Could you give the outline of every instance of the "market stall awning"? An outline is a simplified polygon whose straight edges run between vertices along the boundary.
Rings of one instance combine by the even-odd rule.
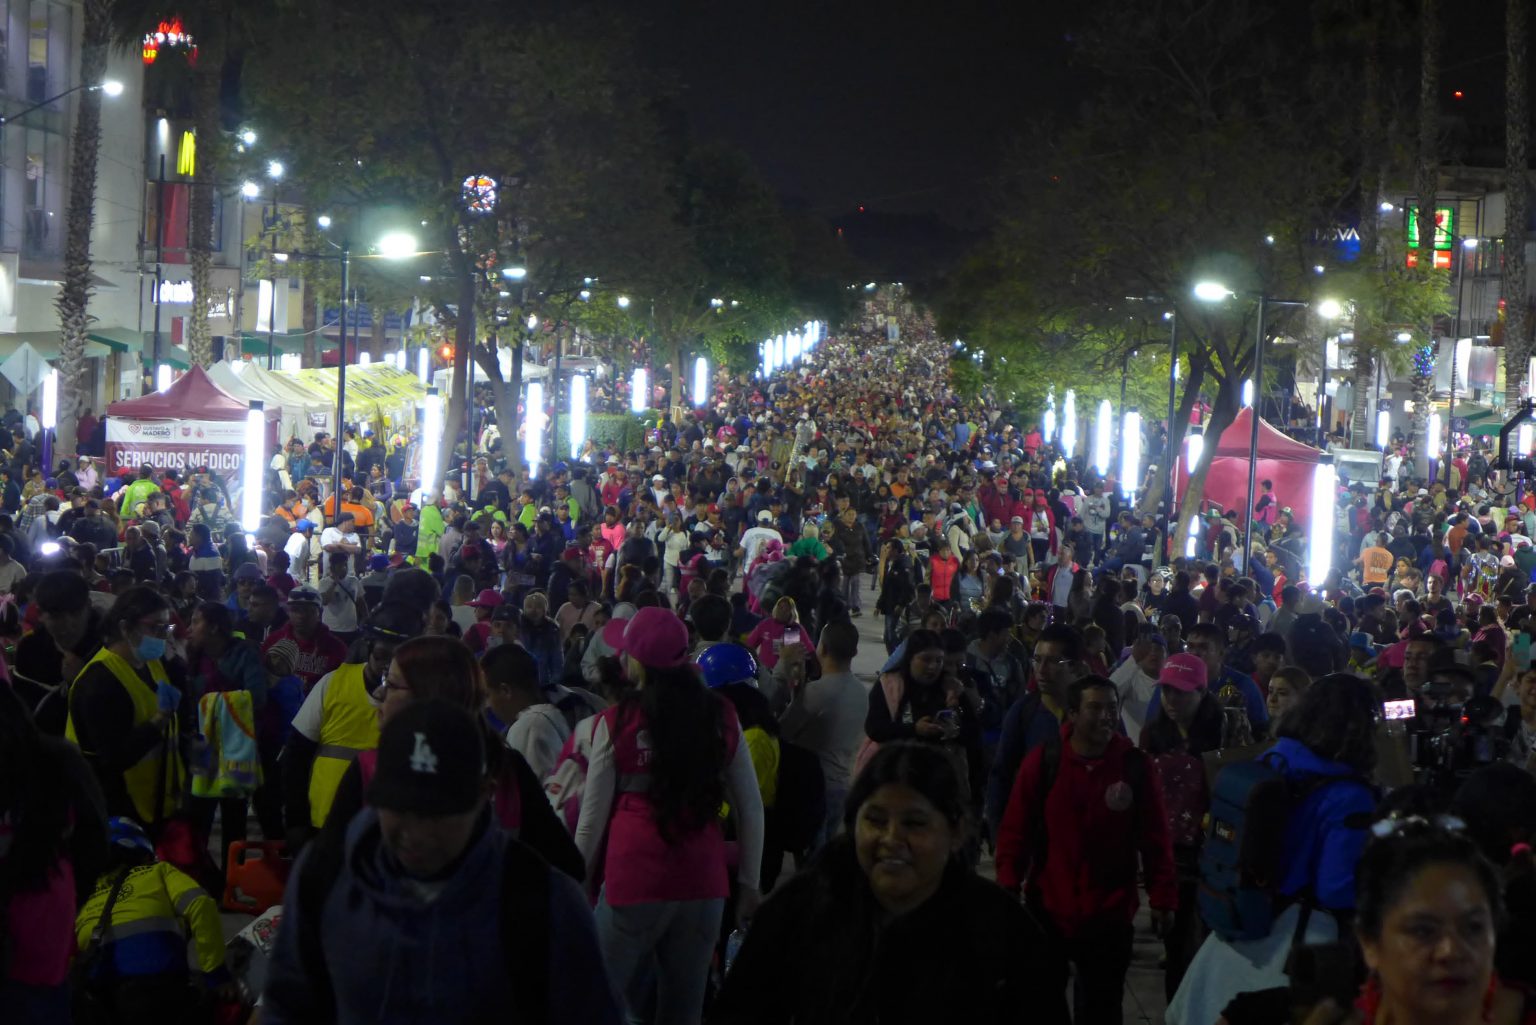
[[[269,349],[269,341],[266,335],[243,334],[241,338],[241,354],[245,356],[267,356]],[[271,338],[271,349],[278,355],[302,352],[302,335],[294,336],[284,333],[278,333]]]
[[[51,361],[57,360],[60,354],[61,338],[60,332],[56,330],[0,334],[0,361],[8,357],[16,351],[22,343],[28,344],[46,360]],[[85,347],[86,358],[107,356],[110,350],[108,346],[95,341],[94,336],[90,336]]]

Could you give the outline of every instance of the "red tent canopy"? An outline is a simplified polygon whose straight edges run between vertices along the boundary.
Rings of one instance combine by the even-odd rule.
[[[195,366],[162,393],[156,393],[112,403],[107,408],[107,415],[140,420],[173,419],[187,418],[214,421],[245,421],[249,408],[248,403],[233,396],[221,389],[201,367]],[[275,419],[279,414],[277,407],[266,408],[266,419]]]
[[[1294,460],[1316,465],[1321,451],[1291,438],[1261,419],[1259,423],[1258,454],[1260,460]],[[1217,447],[1216,458],[1231,457],[1247,460],[1250,449],[1253,410],[1246,407],[1238,412],[1233,422],[1223,434]]]
[[[1321,455],[1320,451],[1287,436],[1260,418],[1256,482],[1262,495],[1262,480],[1272,480],[1278,505],[1290,508],[1295,523],[1304,527],[1310,518],[1314,469]],[[1244,407],[1220,437],[1205,484],[1204,497],[1207,503],[1219,504],[1223,510],[1237,510],[1239,523],[1244,522],[1249,513],[1247,498],[1248,469],[1253,410]],[[1188,468],[1181,458],[1179,472],[1179,494],[1183,495],[1188,485]]]

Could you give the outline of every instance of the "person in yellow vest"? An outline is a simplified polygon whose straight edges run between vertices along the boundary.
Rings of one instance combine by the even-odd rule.
[[[225,968],[225,949],[219,910],[213,898],[191,878],[169,864],[157,861],[151,841],[135,820],[116,817],[108,823],[112,846],[111,865],[97,880],[93,891],[77,915],[75,926],[81,984],[76,1000],[87,999],[103,1019],[124,1025],[194,1022],[202,1003],[200,989],[213,987],[226,999],[233,998],[236,990]],[[200,979],[189,970],[188,942],[193,946],[192,962]]]
[[[154,832],[158,825],[179,808],[185,790],[184,733],[194,726],[195,716],[179,666],[164,660],[171,623],[171,607],[160,593],[143,585],[124,590],[104,618],[105,644],[83,668],[69,689],[66,738],[79,747],[101,785],[108,815],[131,817]]]
[[[377,747],[379,733],[378,710],[388,669],[398,644],[423,632],[425,619],[419,610],[401,601],[387,600],[371,615],[345,663],[321,678],[309,692],[292,722],[292,729],[282,761],[287,834],[290,850],[296,851],[326,822],[337,787],[347,768],[360,752]]]

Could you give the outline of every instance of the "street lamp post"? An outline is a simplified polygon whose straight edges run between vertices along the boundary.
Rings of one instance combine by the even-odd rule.
[[[342,458],[344,450],[345,382],[347,359],[347,309],[350,286],[350,240],[343,240],[340,254],[341,281],[340,328],[338,346],[338,369],[335,453],[333,463],[333,523],[339,520],[341,507]]]
[[[31,113],[48,106],[64,98],[82,90],[101,91],[106,95],[112,97],[120,96],[124,90],[123,82],[108,79],[98,83],[81,83],[10,115],[0,115],[0,128]]]
[[[275,341],[276,293],[277,285],[276,265],[279,261],[277,227],[279,214],[278,199],[278,183],[284,171],[283,165],[276,160],[269,162],[268,171],[272,183],[270,225],[264,224],[264,229],[269,228],[272,232],[270,258],[272,263],[270,277],[270,286],[268,322],[267,370],[276,370]]]
[[[1176,391],[1179,374],[1178,369],[1179,352],[1178,348],[1177,313],[1176,308],[1165,315],[1170,324],[1170,347],[1171,359],[1166,428],[1166,460],[1169,483],[1169,488],[1165,508],[1170,515],[1166,518],[1170,524],[1176,521],[1173,515],[1175,507],[1176,473],[1175,467],[1177,454],[1174,445],[1175,433],[1172,426],[1176,415]]]
[[[1251,422],[1246,507],[1244,517],[1244,534],[1241,567],[1246,574],[1250,568],[1252,526],[1256,496],[1259,427],[1262,409],[1263,365],[1265,338],[1264,331],[1267,295],[1260,294],[1257,314],[1256,343],[1253,383],[1254,401],[1250,411]]]
[[[1446,486],[1450,487],[1452,480],[1451,474],[1455,451],[1455,430],[1454,423],[1458,378],[1458,351],[1460,345],[1463,313],[1465,269],[1467,260],[1475,251],[1480,243],[1477,237],[1461,238],[1457,260],[1458,264],[1457,279],[1457,305],[1451,351],[1450,383],[1445,438],[1446,445],[1444,463]]]

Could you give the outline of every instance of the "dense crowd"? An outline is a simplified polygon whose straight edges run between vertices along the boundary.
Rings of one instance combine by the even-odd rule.
[[[897,292],[882,292],[806,360],[768,378],[719,376],[711,406],[651,424],[644,451],[603,450],[521,477],[491,429],[466,440],[476,458],[471,481],[410,481],[403,437],[296,440],[273,460],[271,512],[250,536],[231,525],[217,475],[109,474],[80,458],[0,513],[0,634],[6,641],[0,720],[0,1016],[5,1022],[468,1022],[1118,1022],[1137,930],[1159,939],[1170,1023],[1536,1022],[1536,886],[1530,844],[1536,831],[1536,499],[1505,492],[1470,458],[1448,486],[1423,487],[1389,457],[1379,487],[1342,484],[1333,573],[1307,581],[1307,536],[1265,481],[1254,510],[1214,510],[1188,555],[1170,559],[1165,516],[1125,507],[1116,480],[1102,480],[993,397],[954,394],[934,326]],[[346,479],[339,503],[322,484],[340,448]],[[256,916],[228,944],[221,907]],[[1256,518],[1254,551],[1241,552],[1243,514]]]

